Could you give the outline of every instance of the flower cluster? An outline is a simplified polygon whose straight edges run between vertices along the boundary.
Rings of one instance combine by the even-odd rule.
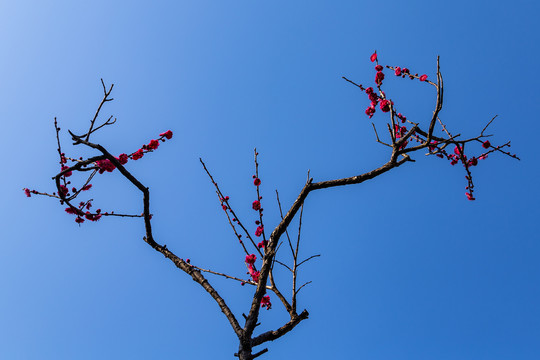
[[[173,134],[171,130],[165,132],[160,134],[160,138],[156,139],[152,139],[149,143],[144,145],[136,151],[130,155],[124,153],[120,155],[116,158],[121,165],[125,165],[130,157],[133,160],[138,160],[142,158],[146,152],[150,152],[155,150],[159,147],[160,143],[172,138]],[[100,174],[102,174],[105,172],[111,172],[115,170],[116,166],[108,159],[96,161],[96,165]]]
[[[255,200],[252,204],[252,209],[256,211],[259,211],[261,208],[261,204],[259,200]]]
[[[64,174],[65,177],[70,177],[72,175],[72,171],[66,171]],[[68,166],[62,165],[61,167],[61,171],[68,170],[69,168]]]
[[[226,197],[220,198],[220,202],[223,210],[226,211],[229,209],[228,204],[229,196],[224,196]],[[233,221],[236,221],[236,219],[233,219]]]
[[[31,190],[27,188],[23,188],[23,190],[25,194],[27,197],[31,197],[31,194],[37,194],[39,193],[35,190]]]
[[[385,78],[385,74],[383,72],[384,67],[378,63],[378,60],[376,50],[370,57],[371,62],[377,62],[375,67],[376,73],[374,81],[381,94],[381,97],[375,93],[372,87],[369,87],[365,89],[360,84],[359,86],[368,96],[371,103],[369,107],[364,111],[369,118],[372,118],[376,111],[376,107],[380,100],[380,109],[384,112],[390,112],[391,104],[393,107],[393,102],[385,98],[384,92],[380,90],[382,83]],[[412,79],[417,78],[422,82],[426,81],[428,76],[426,74],[419,76],[418,74],[412,75],[408,68],[385,66],[388,68],[394,70],[394,75],[403,77],[408,76]],[[400,114],[398,116],[402,122],[405,122],[406,118]]]
[[[116,168],[116,166],[108,159],[102,159],[104,160],[100,160],[96,161],[96,164],[99,169],[99,173],[102,174],[106,171],[107,172],[111,172],[115,170]]]
[[[132,160],[138,160],[142,158],[144,154],[143,149],[139,149],[131,155]]]
[[[99,220],[104,215],[110,215],[106,212],[103,214],[99,208],[95,213],[91,213],[89,210],[92,205],[90,200],[86,202],[81,202],[78,207],[75,206],[70,203],[81,191],[89,191],[93,185],[88,183],[91,177],[88,179],[86,184],[79,190],[75,187],[71,187],[71,195],[68,186],[71,182],[65,179],[73,175],[73,167],[66,166],[68,159],[74,162],[78,162],[82,161],[82,157],[77,160],[65,157],[65,153],[61,152],[59,147],[61,169],[60,178],[63,183],[58,187],[58,195],[54,191],[52,195],[45,193],[38,193],[37,191],[24,188],[25,195],[29,197],[33,194],[38,194],[51,196],[59,198],[62,204],[66,203],[69,207],[65,208],[66,213],[76,215],[75,221],[80,224],[86,220],[95,221]],[[152,139],[148,144],[144,145],[135,152],[130,155],[123,153],[114,159],[121,165],[125,165],[129,159],[137,160],[143,157],[144,153],[153,151],[157,149],[160,143],[172,138],[173,134],[171,130],[169,130],[160,134],[158,139]],[[100,175],[106,172],[113,172],[117,167],[114,162],[109,159],[101,159],[94,162],[97,171]],[[57,127],[57,131],[61,130]]]
[[[378,103],[379,99],[378,95],[375,93],[372,87],[368,87],[365,91],[369,98],[371,102],[371,106],[367,108],[365,112],[369,117],[370,118],[373,116],[376,111],[376,107]]]
[[[65,209],[65,213],[72,214],[77,216],[75,222],[80,224],[84,222],[85,218],[90,221],[98,221],[102,216],[101,209],[97,209],[94,214],[89,211],[92,206],[91,200],[85,202],[80,202],[78,207],[71,205]]]
[[[468,180],[468,184],[466,187],[466,194],[467,199],[472,201],[476,199],[473,195],[473,189],[472,176],[470,172],[471,167],[477,166],[480,160],[487,159],[489,153],[498,149],[501,147],[495,147],[492,149],[482,153],[480,155],[468,157],[465,153],[464,143],[457,143],[454,148],[452,153],[448,153],[443,147],[439,148],[440,144],[436,141],[432,141],[428,147],[430,153],[435,155],[440,158],[445,158],[449,161],[451,165],[455,165],[461,162],[467,173],[466,178]],[[481,144],[484,149],[488,149],[492,148],[491,144],[488,139]],[[515,158],[515,155],[509,155]]]
[[[248,254],[250,255],[246,255],[245,260],[246,263],[252,265],[255,263],[256,259],[256,255],[254,254]]]
[[[130,155],[123,153],[116,157],[115,158],[120,165],[126,165],[129,159],[136,160],[142,158],[145,152],[149,152],[157,149],[160,143],[165,141],[165,139],[172,139],[172,131],[169,130],[160,134],[159,139],[152,139],[148,144],[143,146],[135,152]],[[78,208],[68,203],[70,206],[64,210],[68,213],[76,215],[75,221],[80,224],[86,220],[97,221],[104,215],[108,215],[107,211],[102,214],[99,208],[95,213],[91,213],[89,210],[91,206],[91,200],[87,202],[81,202]],[[102,174],[106,172],[112,172],[116,169],[116,165],[109,159],[103,159],[95,162],[99,174]],[[64,185],[60,185],[59,194],[62,199],[69,195],[69,189]],[[86,191],[91,189],[92,185],[90,184],[86,184],[81,189],[81,191]],[[61,163],[63,164],[67,162],[67,161],[63,152],[61,155]],[[70,171],[64,173],[65,177],[71,176],[72,172]],[[73,186],[72,191],[75,196],[77,195],[77,189]],[[62,171],[69,169],[66,165],[62,165]]]
[[[384,99],[380,102],[380,109],[384,112],[389,112],[390,110],[391,101]]]
[[[422,82],[426,81],[428,77],[426,74],[421,75],[415,74],[411,74],[409,69],[407,68],[402,68],[398,66],[396,67],[387,66],[387,68],[394,70],[395,77],[396,76],[400,76],[404,79],[407,75],[412,81],[412,79],[417,78]]]
[[[255,270],[254,264],[256,260],[256,255],[254,254],[249,254],[251,255],[246,255],[245,260],[246,263],[248,267],[248,272],[251,276],[253,281],[257,283],[259,279],[260,273],[260,272]]]
[[[254,224],[258,225],[255,231],[255,237],[259,237],[264,234],[263,233],[264,231],[264,227],[262,223],[263,209],[261,206],[261,202],[262,196],[258,195],[258,199],[252,202],[252,209],[259,212],[259,214],[260,220],[256,220]],[[257,190],[257,194],[259,194],[259,187],[261,184],[261,180],[255,175],[253,175],[253,184],[256,186]],[[266,246],[266,242],[263,241],[258,244],[259,249],[260,248]]]
[[[266,307],[267,310],[270,310],[272,305],[270,301],[270,296],[266,295],[261,299],[261,306],[262,308]]]
[[[382,80],[384,80],[384,73],[382,71],[382,66],[378,65],[377,66],[377,67],[381,67],[381,70],[378,70],[375,77],[375,83],[380,86],[381,84],[382,86]]]
[[[468,200],[475,200],[473,193],[474,187],[470,170],[473,167],[478,165],[479,161],[487,158],[489,153],[496,151],[500,151],[505,154],[514,158],[518,156],[505,151],[501,151],[501,147],[510,146],[509,143],[502,146],[493,147],[487,140],[482,143],[482,148],[489,150],[477,156],[466,156],[464,152],[464,144],[469,141],[462,142],[448,139],[450,140],[431,141],[428,147],[431,154],[441,158],[445,158],[449,160],[451,165],[455,165],[461,162],[467,172],[466,177],[468,183],[466,187],[466,196]],[[381,90],[382,83],[385,78],[383,71],[384,67],[378,63],[378,57],[375,51],[370,57],[371,62],[376,62],[375,71],[375,83],[378,90],[378,95],[372,87],[365,88],[361,85],[357,85],[361,90],[365,92],[370,101],[370,105],[365,111],[366,115],[371,119],[375,113],[378,105],[382,112],[391,112],[393,122],[395,116],[402,124],[408,121],[403,114],[395,112],[394,103],[386,97],[385,93]],[[412,133],[407,140],[402,139],[406,135],[408,131],[407,127],[394,124],[392,130],[394,139],[401,139],[399,146],[399,150],[405,149],[410,140],[422,143],[427,140],[416,133]],[[408,77],[412,80],[417,79],[421,82],[426,82],[438,86],[428,80],[428,75],[424,74],[412,73],[409,68],[397,66],[388,66],[387,64],[386,68],[393,70],[395,75],[403,78]],[[453,143],[455,147],[452,154],[447,153],[444,148]],[[475,140],[479,141],[479,137]]]
[[[264,228],[262,225],[260,225],[256,228],[255,235],[255,236],[259,237],[263,234]]]
[[[248,269],[248,273],[251,277],[256,284],[259,280],[260,272],[256,270],[254,264],[256,260],[256,255],[252,254],[248,255],[246,255],[245,261],[247,265]]]

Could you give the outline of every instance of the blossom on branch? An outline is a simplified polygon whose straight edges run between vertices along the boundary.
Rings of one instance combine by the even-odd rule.
[[[384,73],[382,71],[378,71],[376,74],[375,81],[376,84],[380,85],[382,84],[382,80],[384,80]]]
[[[128,161],[128,155],[124,153],[120,155],[119,154],[118,160],[121,165],[125,165]]]
[[[260,201],[257,200],[253,202],[252,205],[253,210],[257,210],[256,211],[260,210],[261,206],[261,205]]]
[[[160,133],[159,136],[164,137],[167,139],[171,139],[173,135],[172,131],[170,130],[167,131],[163,133]]]
[[[251,275],[252,279],[255,283],[258,283],[260,275],[260,273],[259,271],[255,271],[251,265],[249,265],[249,274]]]
[[[272,305],[270,301],[270,297],[269,295],[265,295],[261,300],[261,307],[266,307],[267,310],[270,310]]]
[[[72,171],[69,171],[65,173],[64,176],[66,177],[70,177],[72,175]],[[63,171],[69,168],[68,166],[63,165],[61,168],[62,172]]]
[[[254,264],[256,260],[256,255],[254,254],[249,254],[251,255],[246,255],[245,260],[246,263],[250,264]]]
[[[151,150],[156,150],[159,146],[159,141],[154,139],[153,138],[147,146],[148,149]]]
[[[59,193],[60,195],[65,197],[69,192],[69,189],[65,186],[64,185],[60,185]]]
[[[104,160],[100,160],[96,161],[96,165],[98,166],[100,175],[101,173],[102,175],[105,171],[110,172],[114,171],[116,168],[116,166],[108,159],[102,159]]]
[[[133,160],[137,160],[143,157],[144,153],[142,149],[137,150],[134,154],[133,152],[132,158]]]
[[[389,100],[388,100],[385,99],[380,102],[380,107],[383,112],[389,112],[390,110],[390,104],[391,104]]]

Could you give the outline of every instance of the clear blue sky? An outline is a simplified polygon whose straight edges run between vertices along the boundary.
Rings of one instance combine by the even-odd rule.
[[[415,155],[416,161],[363,185],[312,193],[305,204],[302,255],[323,254],[304,268],[300,279],[314,282],[301,292],[299,307],[309,309],[310,319],[271,346],[265,359],[538,359],[540,352],[540,240],[538,236],[539,170],[537,132],[539,33],[537,22],[540,6],[535,1],[240,1],[22,1],[0,3],[1,74],[0,91],[4,172],[0,181],[2,229],[0,259],[0,359],[232,359],[238,343],[227,321],[209,295],[142,241],[143,225],[140,220],[106,219],[79,227],[57,202],[44,198],[25,198],[22,187],[53,191],[52,177],[58,170],[53,118],[57,116],[63,130],[85,130],[101,98],[100,78],[115,85],[112,102],[104,109],[104,115],[116,115],[118,122],[95,137],[116,154],[133,151],[168,128],[174,130],[174,139],[129,167],[152,192],[153,223],[156,240],[197,265],[244,276],[243,257],[198,160],[202,156],[245,223],[253,221],[253,147],[258,147],[267,228],[279,221],[273,190],[279,189],[283,205],[289,207],[302,186],[309,168],[316,181],[349,176],[372,170],[387,160],[387,150],[375,143],[370,122],[363,113],[369,101],[341,76],[369,85],[375,75],[369,57],[376,48],[383,64],[406,66],[434,78],[437,54],[445,80],[445,107],[441,115],[451,131],[474,137],[492,116],[499,115],[492,128],[494,144],[511,140],[522,162],[494,155],[474,169],[477,202],[465,199],[463,171],[442,160]],[[435,103],[432,89],[418,82],[388,77],[384,89],[410,118],[426,121]],[[101,209],[140,213],[140,195],[116,174],[105,174],[95,181],[92,196]],[[247,310],[253,289],[220,279],[210,278],[238,315]],[[275,328],[287,320],[282,307],[275,298],[273,310],[262,312],[263,330]],[[69,147],[69,137],[62,137],[66,152],[75,155],[82,150]],[[380,125],[386,120],[379,112],[374,119]],[[282,274],[282,288],[290,281]]]

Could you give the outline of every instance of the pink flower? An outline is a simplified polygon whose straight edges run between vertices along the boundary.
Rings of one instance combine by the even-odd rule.
[[[482,145],[483,148],[488,149],[491,145],[489,141],[490,140],[486,140]]]
[[[253,210],[257,210],[256,211],[260,210],[261,206],[260,201],[257,200],[253,202],[252,205]]]
[[[402,72],[401,68],[400,67],[396,67],[395,70],[395,74],[396,76],[400,76]]]
[[[375,81],[376,84],[381,85],[382,83],[383,78],[384,80],[384,73],[382,71],[378,71],[376,74]]]
[[[97,165],[99,169],[99,173],[102,174],[106,171],[109,172],[111,172],[116,168],[114,164],[108,159],[103,159],[105,160],[100,160],[96,161],[96,165]]]
[[[365,91],[368,95],[372,93],[373,93],[373,89],[372,87],[368,87]]]
[[[405,122],[407,118],[400,113],[398,113],[397,116],[401,121],[402,123],[406,123]]]
[[[128,161],[128,155],[124,153],[120,155],[119,154],[118,160],[121,165],[125,165]]]
[[[459,156],[462,154],[462,150],[461,147],[457,146],[456,146],[454,150],[454,153]]]
[[[227,209],[227,205],[223,204],[222,207],[222,209],[226,211]]]
[[[26,196],[29,197],[31,197],[31,192],[28,188],[24,188],[23,191],[24,191]]]
[[[255,178],[254,180],[254,184],[255,186],[259,186],[261,184],[261,180],[259,178]]]
[[[370,57],[371,62],[375,62],[377,59],[377,55],[376,50]]]
[[[255,232],[255,236],[260,237],[262,234],[264,229],[263,226],[258,226]]]
[[[67,177],[71,176],[72,175],[72,171],[69,171],[65,173],[64,176]],[[64,164],[61,168],[62,172],[63,171],[69,168],[68,166],[64,166]]]
[[[90,189],[92,186],[91,184],[88,184],[86,185],[81,189],[82,191],[86,191]]]
[[[472,201],[475,200],[475,199],[471,193],[467,192],[466,191],[466,195],[468,199],[468,200]]]
[[[380,107],[383,112],[389,112],[390,110],[390,101],[385,99],[380,102]]]
[[[265,295],[261,300],[261,307],[266,307],[267,311],[268,310],[270,309],[272,305],[270,301],[270,297],[267,295]]]
[[[245,260],[246,263],[249,264],[253,265],[255,263],[256,259],[256,255],[254,254],[249,254],[251,255],[246,255]]]
[[[423,75],[421,75],[419,79],[423,82],[424,80],[425,82],[428,76],[425,74]]]
[[[381,71],[383,70],[383,66],[379,64],[377,66],[376,64],[375,70],[377,71]]]
[[[408,74],[409,73],[409,69],[407,68],[403,68],[402,71],[403,74]]]
[[[262,241],[257,244],[258,248],[265,248],[267,246],[267,242],[268,241],[264,240]]]
[[[170,130],[167,131],[163,133],[159,134],[159,136],[163,137],[163,136],[168,139],[171,139],[173,135],[172,131]]]
[[[253,271],[253,269],[250,273],[252,277],[252,280],[257,283],[258,283],[260,275],[260,272],[258,271]]]
[[[137,160],[143,157],[144,153],[142,149],[137,150],[134,154],[133,152],[132,158],[133,160]]]
[[[149,144],[147,146],[148,149],[151,150],[156,150],[159,146],[159,141],[154,139],[152,140],[151,140]]]
[[[378,97],[376,93],[372,92],[368,94],[368,96],[370,100],[374,106],[377,104],[379,98]]]
[[[59,194],[64,197],[65,197],[67,193],[68,194],[69,191],[67,187],[63,185],[60,185],[60,187]]]
[[[376,109],[372,106],[370,107],[368,107],[365,112],[369,117],[370,119],[376,111]]]
[[[477,159],[474,157],[472,158],[468,161],[468,164],[471,166],[476,166],[478,163]]]
[[[75,223],[76,222],[80,224],[84,222],[86,220],[82,219],[84,218],[78,217],[75,219]]]

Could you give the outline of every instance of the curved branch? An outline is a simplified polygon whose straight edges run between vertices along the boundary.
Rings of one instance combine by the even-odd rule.
[[[94,144],[82,139],[82,138],[72,134],[75,141],[100,151],[104,157],[113,163],[117,167],[121,174],[140,190],[143,193],[144,219],[146,235],[143,239],[146,243],[169,259],[180,269],[191,276],[193,280],[201,285],[214,299],[218,304],[221,310],[225,315],[229,321],[233,329],[240,339],[243,335],[243,331],[234,315],[223,299],[202,274],[186,262],[167,249],[166,246],[159,245],[153,238],[150,220],[150,198],[149,188],[145,186],[136,178],[113,156],[102,146],[98,144]],[[59,178],[63,172],[56,176],[58,188],[59,186]],[[73,167],[82,166],[82,163],[78,163]]]
[[[406,157],[396,162],[397,155],[394,151],[389,161],[380,167],[370,172],[351,177],[314,183],[312,178],[308,179],[297,198],[283,219],[276,227],[271,234],[260,272],[259,282],[253,298],[249,314],[244,327],[245,339],[250,338],[256,325],[260,308],[261,300],[265,293],[268,278],[276,247],[281,236],[285,231],[311,191],[332,187],[354,184],[358,184],[382,174],[409,161],[410,157]]]

